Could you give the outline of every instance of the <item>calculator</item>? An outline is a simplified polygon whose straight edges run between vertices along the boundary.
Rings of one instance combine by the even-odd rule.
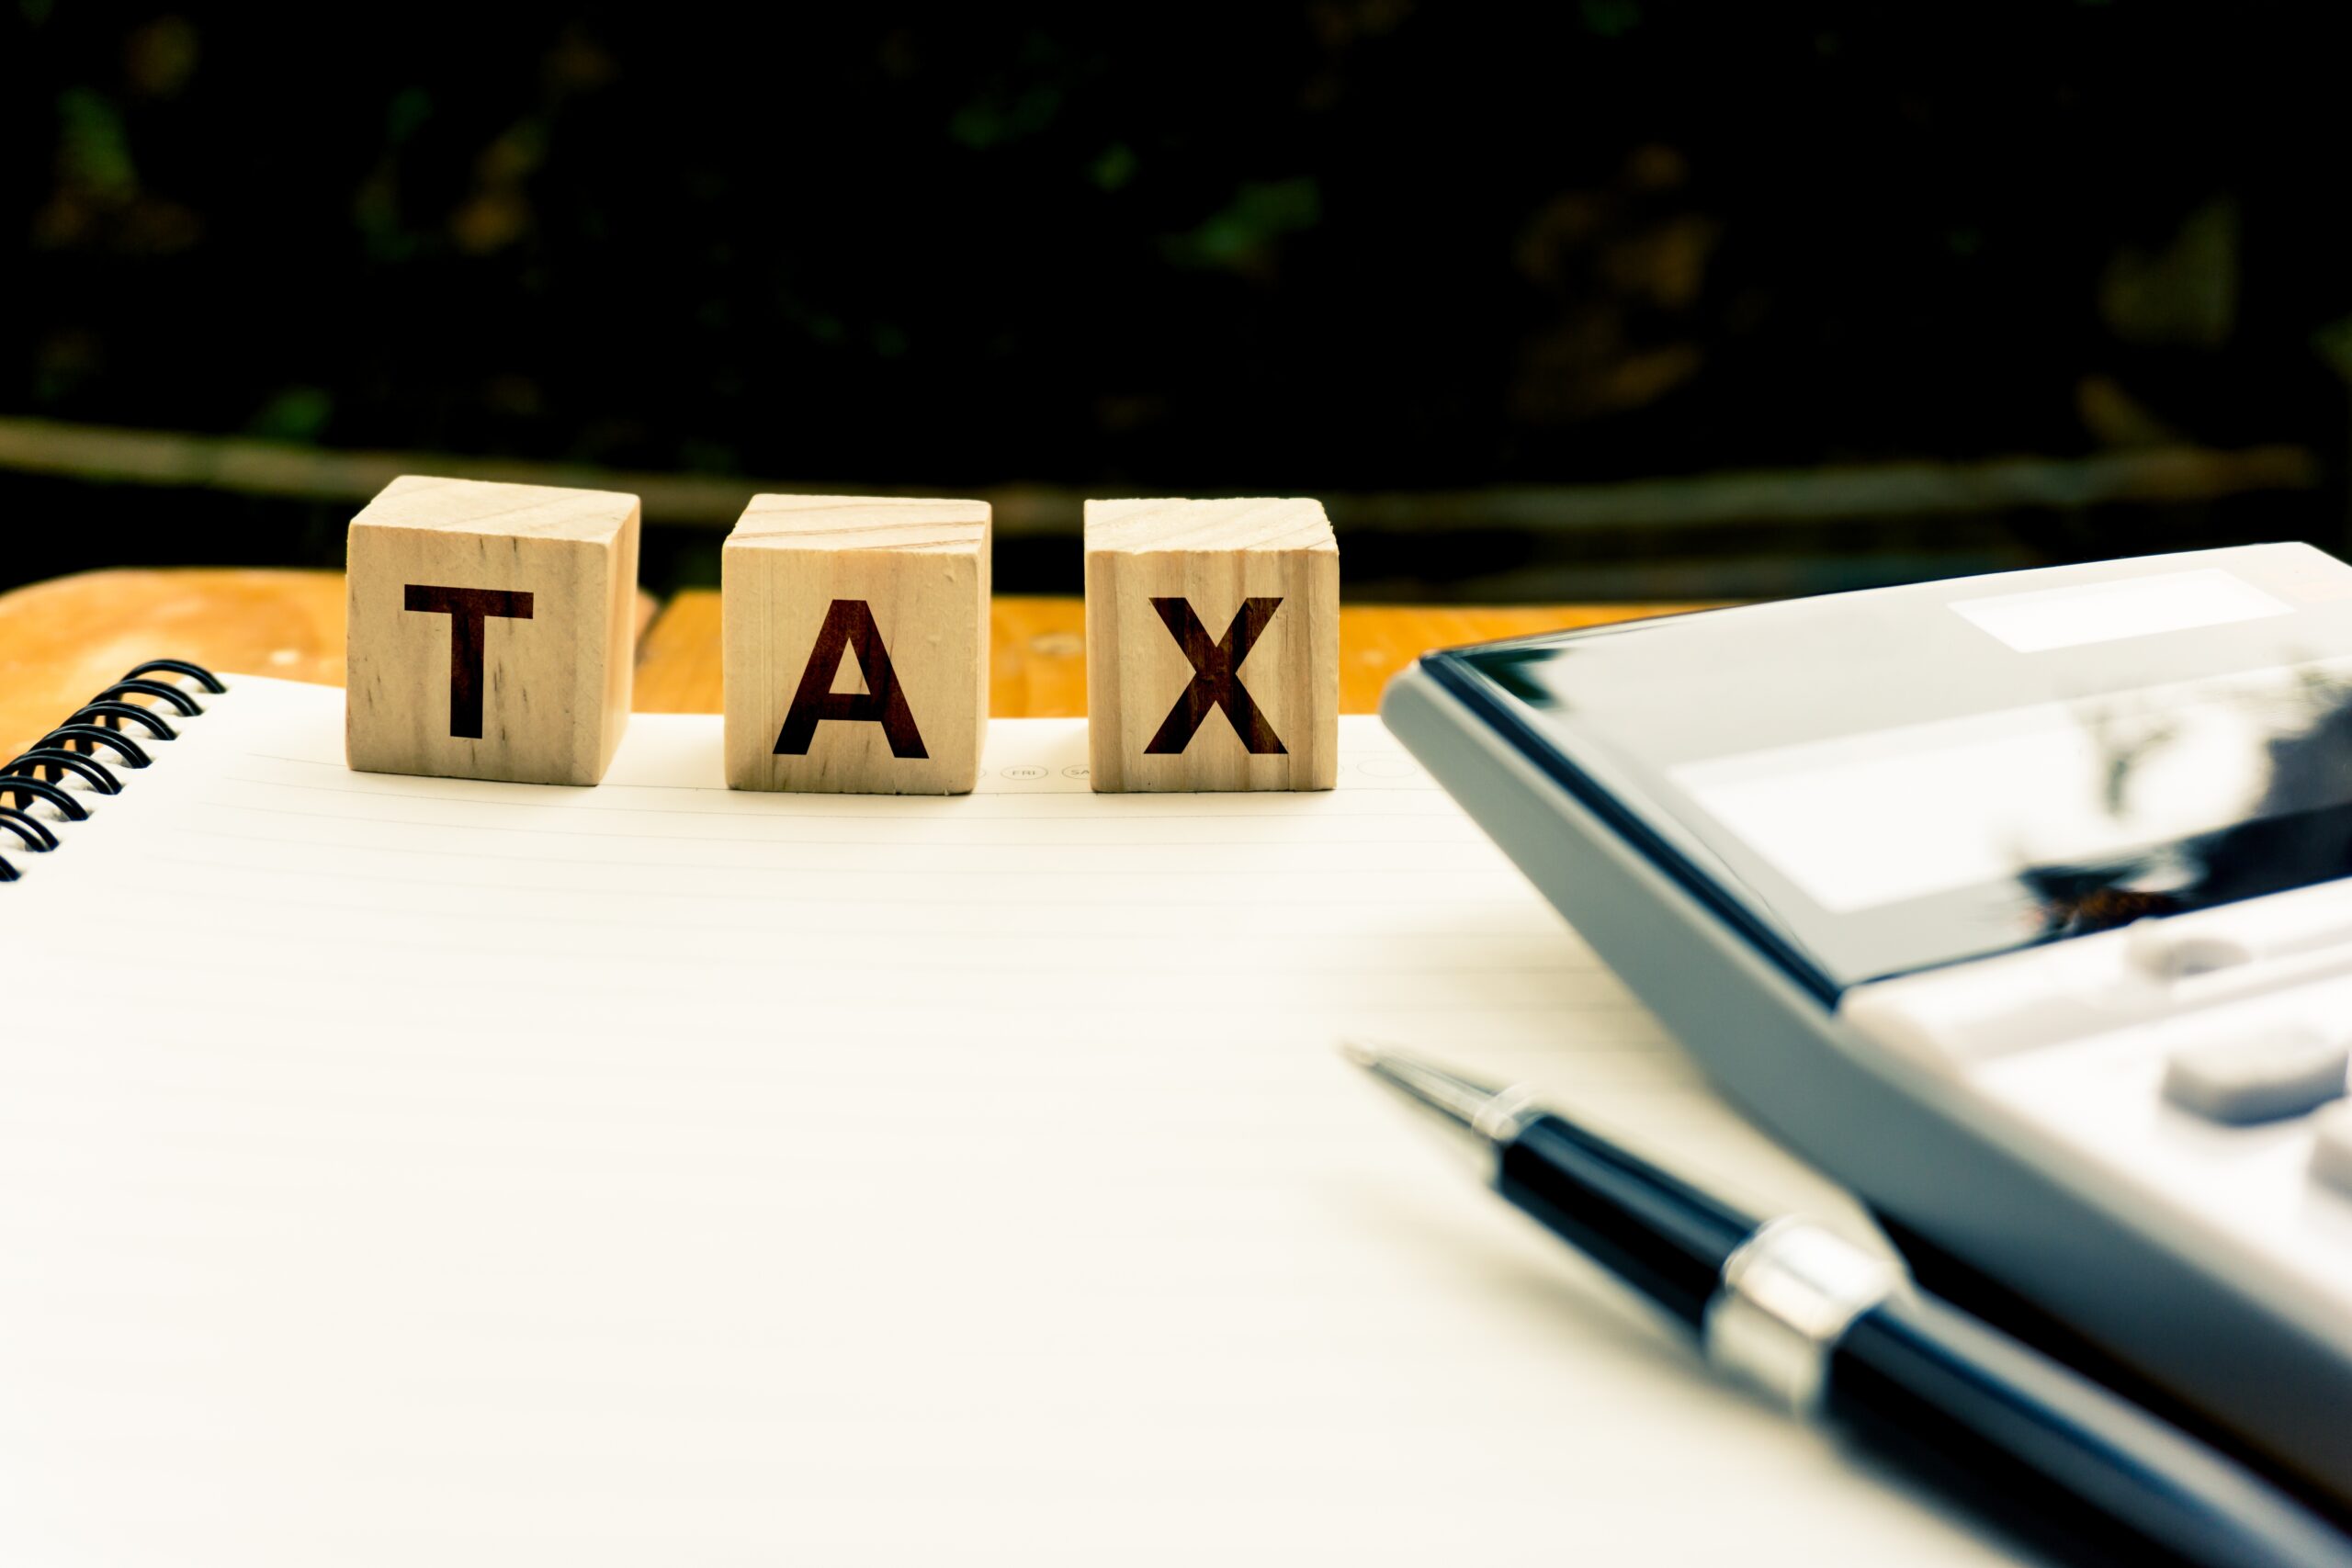
[[[1676,615],[1431,654],[1395,680],[1382,703],[1385,722],[1739,1104],[1874,1207],[1898,1238],[1961,1271],[2115,1379],[2339,1505],[2352,1505],[2352,567],[2304,545],[2265,545],[1994,575]]]

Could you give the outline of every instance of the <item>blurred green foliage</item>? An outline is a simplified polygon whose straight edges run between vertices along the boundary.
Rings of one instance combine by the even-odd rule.
[[[874,483],[969,485],[1029,478],[1101,487],[1317,490],[1577,480],[1899,457],[2079,452],[2165,442],[2300,442],[2342,465],[2352,328],[2352,246],[2334,211],[2339,68],[2319,8],[2220,13],[2145,4],[1727,7],[1613,0],[1541,7],[1351,0],[1165,7],[772,8],[741,15],[580,6],[171,9],[22,0],[0,23],[0,183],[14,309],[0,316],[0,412],[316,442]]]

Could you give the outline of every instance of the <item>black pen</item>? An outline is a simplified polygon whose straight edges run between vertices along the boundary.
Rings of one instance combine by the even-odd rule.
[[[2320,1517],[2254,1472],[2030,1348],[1914,1288],[1899,1265],[1804,1219],[1758,1221],[1536,1104],[1525,1089],[1487,1088],[1401,1055],[1350,1044],[1348,1056],[1492,1159],[1492,1183],[1501,1195],[1629,1283],[1697,1337],[1710,1362],[1759,1385],[1798,1414],[1857,1435],[1897,1457],[1965,1481],[1973,1500],[2050,1543],[2122,1563],[2191,1563],[2206,1568],[2352,1566],[2352,1543]]]

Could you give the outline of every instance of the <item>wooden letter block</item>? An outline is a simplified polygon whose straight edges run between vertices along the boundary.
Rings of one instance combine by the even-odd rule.
[[[353,521],[348,531],[347,761],[354,770],[585,786],[600,781],[621,738],[630,710],[639,525],[639,500],[630,494],[402,475],[390,483]]]
[[[1330,789],[1337,774],[1339,556],[1335,537],[1319,502],[1309,499],[1088,501],[1085,513],[1087,661],[1091,779],[1098,792]]]
[[[868,794],[961,794],[977,781],[989,699],[990,510],[974,501],[762,495],[753,497],[721,552],[726,776],[730,788]]]

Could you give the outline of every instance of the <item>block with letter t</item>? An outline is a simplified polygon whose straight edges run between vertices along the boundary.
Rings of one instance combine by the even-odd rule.
[[[1313,790],[1332,788],[1337,775],[1339,556],[1333,533],[1320,502],[1310,499],[1170,500],[1088,501],[1085,513],[1086,626],[1091,780],[1098,792]]]
[[[594,784],[603,777],[627,724],[631,696],[639,520],[639,498],[624,493],[402,475],[390,483],[354,519],[349,528],[346,754],[350,767],[363,771],[548,784]]]
[[[957,794],[971,791],[977,780],[989,698],[990,510],[978,501],[760,494],[752,499],[721,551],[726,780],[737,789],[874,794]]]

